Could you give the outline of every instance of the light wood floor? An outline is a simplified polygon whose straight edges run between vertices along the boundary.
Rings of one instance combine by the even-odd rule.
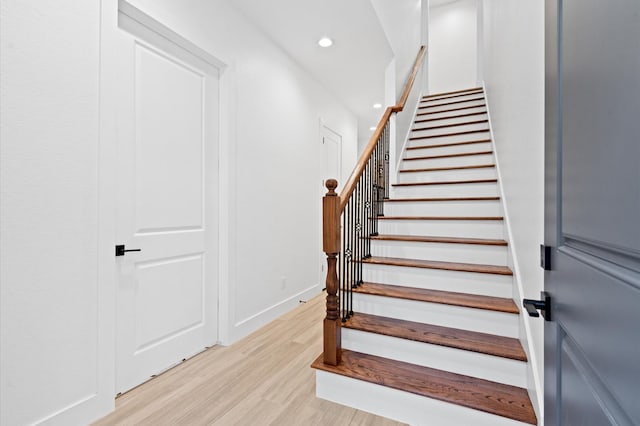
[[[94,425],[295,425],[305,426],[310,425],[371,425],[388,426],[401,424],[374,415],[315,398],[315,373],[309,366],[322,350],[321,336],[324,313],[324,293],[276,320],[244,339],[229,347],[215,347],[208,350],[121,396],[116,401],[116,410]]]

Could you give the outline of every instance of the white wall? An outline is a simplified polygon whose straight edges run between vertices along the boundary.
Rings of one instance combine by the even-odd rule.
[[[0,336],[0,425],[32,424],[53,417],[60,424],[79,424],[109,409],[113,402],[112,384],[105,380],[105,375],[113,374],[110,350],[102,351],[101,343],[110,338],[109,328],[100,326],[105,317],[98,301],[108,299],[110,283],[99,280],[98,270],[102,250],[99,246],[98,158],[99,154],[99,80],[100,0],[72,1],[3,0],[0,12],[1,45],[0,66]]]
[[[477,0],[460,0],[449,3],[430,7],[429,14],[429,89],[430,93],[437,93],[475,87],[477,82]]]
[[[483,0],[483,70],[499,166],[511,230],[511,236],[516,255],[514,264],[524,294],[515,296],[538,299],[543,286],[543,273],[539,265],[539,244],[543,243],[544,125],[544,3],[536,0],[515,2],[508,0]],[[536,377],[531,379],[543,383],[543,321],[522,315],[529,348],[534,348],[530,358]]]
[[[412,68],[421,43],[421,0],[406,0],[402,1],[390,0],[370,0],[373,6],[394,54],[396,75],[395,82],[395,91],[399,99]]]
[[[113,314],[115,307],[113,296],[113,211],[102,206],[113,197],[108,184],[100,189],[99,159],[111,145],[116,129],[108,111],[100,111],[101,94],[111,93],[112,88],[100,84],[100,31],[115,31],[115,1],[104,1],[101,21],[100,1],[69,1],[3,0],[1,11],[2,48],[1,63],[1,243],[1,424],[14,425],[32,423],[52,415],[52,424],[84,424],[113,408]],[[221,77],[222,114],[221,119],[221,253],[221,337],[225,343],[233,342],[320,291],[324,284],[320,280],[320,120],[343,136],[343,180],[356,162],[357,118],[262,34],[254,29],[227,1],[188,0],[183,2],[140,0],[133,4],[229,65]]]
[[[426,17],[422,14],[428,7],[427,0],[406,0],[402,1],[390,0],[370,0],[373,6],[394,54],[394,59],[390,62],[385,71],[385,98],[384,107],[395,105],[400,99],[416,59],[420,47],[427,38],[426,33]],[[404,112],[397,116],[393,114],[391,118],[391,149],[390,153],[391,177],[391,182],[395,183],[396,177],[395,171],[397,160],[401,154],[401,150],[407,134],[407,130],[413,119],[413,112],[416,102],[409,102]],[[414,84],[415,89],[412,101],[416,100],[422,89],[423,79],[419,77]],[[365,148],[361,145],[360,150]],[[385,110],[381,109],[381,114]]]

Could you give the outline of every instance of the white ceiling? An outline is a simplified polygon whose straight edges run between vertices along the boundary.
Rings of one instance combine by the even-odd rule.
[[[377,125],[383,111],[373,109],[372,105],[377,102],[384,103],[384,71],[394,55],[370,0],[235,0],[231,2],[249,19],[259,27],[308,72],[326,87],[348,107],[358,118],[359,140],[368,139],[371,133],[369,127]],[[331,48],[320,48],[316,42],[322,37],[329,37],[335,42]]]

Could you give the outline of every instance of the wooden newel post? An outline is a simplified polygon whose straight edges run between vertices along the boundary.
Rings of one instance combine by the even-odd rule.
[[[326,281],[327,298],[326,305],[326,316],[324,320],[323,355],[323,363],[331,365],[338,365],[341,361],[341,330],[338,292],[337,257],[340,250],[340,199],[335,191],[339,183],[334,179],[326,180],[327,193],[323,198],[323,250],[326,254],[328,267]]]

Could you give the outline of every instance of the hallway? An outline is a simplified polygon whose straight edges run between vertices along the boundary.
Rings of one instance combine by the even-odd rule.
[[[349,425],[390,426],[400,424],[395,422],[360,411],[316,398],[314,372],[309,366],[321,350],[321,322],[324,315],[324,293],[318,296],[229,347],[216,346],[123,395],[116,400],[116,411],[97,422],[95,426],[118,425],[271,425]]]

